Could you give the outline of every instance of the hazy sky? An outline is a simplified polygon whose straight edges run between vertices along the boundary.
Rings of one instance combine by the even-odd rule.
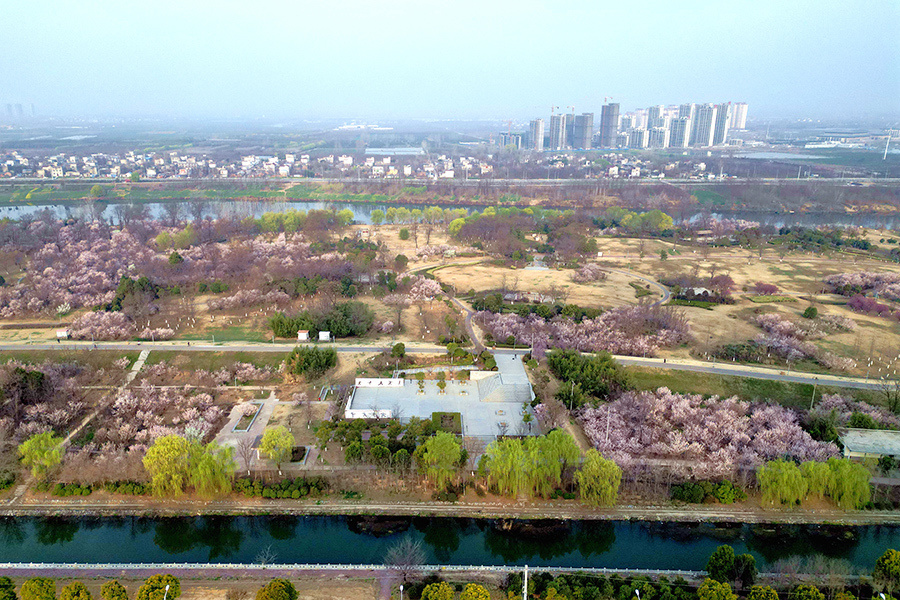
[[[39,114],[73,116],[271,117],[296,119],[337,118],[385,119],[400,118],[522,119],[549,115],[551,104],[598,113],[606,95],[621,103],[623,111],[658,103],[749,101],[751,117],[871,115],[900,114],[900,0],[579,1],[353,0],[122,2],[45,0],[0,1],[0,102],[34,103]]]

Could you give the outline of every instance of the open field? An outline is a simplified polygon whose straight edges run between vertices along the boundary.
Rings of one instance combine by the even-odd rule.
[[[184,353],[172,351],[162,351],[152,350],[149,355],[145,364],[150,365],[165,361],[174,366],[187,371],[202,369],[209,371],[214,371],[241,362],[250,363],[258,367],[270,367],[276,370],[284,359],[282,354],[269,353],[235,352],[224,353],[220,352]]]
[[[630,382],[637,390],[654,390],[660,387],[666,387],[677,393],[689,393],[724,397],[737,396],[743,400],[755,402],[774,402],[788,407],[808,409],[813,397],[813,385],[691,372],[638,367],[624,367]],[[847,388],[835,388],[827,386],[815,386],[815,400],[820,399],[823,394],[837,394],[874,404],[881,404],[881,399],[877,392]]]
[[[439,282],[451,284],[462,294],[474,289],[476,293],[491,290],[506,289],[511,292],[537,292],[552,296],[556,295],[566,302],[589,308],[606,308],[637,303],[635,289],[629,285],[637,279],[620,273],[610,273],[607,280],[594,283],[577,283],[572,280],[573,269],[549,269],[543,270],[515,269],[489,264],[444,267],[434,273]],[[654,288],[650,288],[651,294],[644,296],[652,301],[659,298],[659,292]]]

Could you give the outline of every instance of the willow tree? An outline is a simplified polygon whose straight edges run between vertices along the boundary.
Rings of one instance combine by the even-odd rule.
[[[24,465],[30,468],[32,475],[36,478],[44,478],[53,469],[60,464],[62,457],[62,438],[55,437],[48,431],[32,436],[18,447],[18,451]]]
[[[780,460],[774,460],[766,463],[757,470],[757,477],[762,493],[762,501],[774,504],[787,504],[792,506],[801,502],[807,497],[808,489],[808,484],[799,467],[792,461]]]
[[[581,451],[577,443],[572,436],[561,430],[557,429],[550,432],[545,436],[546,442],[546,449],[553,457],[558,468],[554,473],[554,486],[559,487],[566,470],[577,463],[581,456]]]
[[[870,472],[862,464],[854,463],[847,459],[830,458],[827,463],[831,473],[828,483],[828,493],[832,500],[842,509],[857,509],[862,507],[871,499]]]
[[[800,468],[807,481],[808,491],[808,496],[818,499],[822,499],[829,489],[831,485],[832,470],[826,462],[808,461],[801,464]]]
[[[444,490],[450,482],[459,465],[462,450],[460,444],[455,435],[447,432],[438,432],[437,434],[427,439],[423,445],[424,449],[421,455],[427,478],[431,481],[437,490]]]
[[[213,442],[203,446],[198,443],[194,446],[189,467],[190,483],[201,496],[211,496],[230,493],[232,489],[233,477],[237,466],[234,457],[234,450],[229,447],[223,447]]]
[[[153,444],[147,451],[143,459],[143,465],[151,477],[151,485],[154,495],[178,495],[183,492],[188,480],[189,472],[190,442],[184,437],[173,434],[157,438]]]
[[[517,496],[527,491],[529,483],[526,467],[526,454],[522,443],[518,440],[511,438],[492,441],[486,448],[486,465],[488,472],[489,482],[496,487],[501,495]]]
[[[595,449],[590,449],[586,454],[584,462],[581,468],[575,475],[575,480],[578,485],[582,499],[589,504],[596,506],[610,506],[616,503],[619,487],[621,482],[622,472],[620,468],[614,461],[606,459]]]
[[[559,462],[549,450],[549,445],[545,437],[528,437],[522,442],[525,461],[524,465],[528,486],[533,494],[542,497],[548,497],[559,483],[560,466]]]

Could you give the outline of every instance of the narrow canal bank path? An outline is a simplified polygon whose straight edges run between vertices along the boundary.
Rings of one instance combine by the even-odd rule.
[[[845,511],[837,509],[764,509],[760,507],[712,505],[680,506],[662,504],[617,506],[612,508],[596,509],[571,501],[562,501],[545,503],[488,501],[475,503],[417,502],[382,503],[328,499],[306,501],[249,499],[204,500],[183,498],[174,500],[163,500],[152,498],[99,498],[81,497],[51,498],[19,497],[0,504],[0,517],[51,516],[189,516],[212,515],[270,515],[317,516],[321,515],[423,517],[464,517],[480,519],[536,519],[610,521],[633,521],[714,523],[831,524],[854,526],[869,525],[900,525],[900,511]]]

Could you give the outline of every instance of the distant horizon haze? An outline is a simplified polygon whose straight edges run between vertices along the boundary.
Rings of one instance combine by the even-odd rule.
[[[400,0],[387,4],[350,0],[322,3],[265,0],[255,3],[191,1],[132,5],[94,0],[74,4],[37,0],[5,5],[0,25],[5,57],[0,63],[0,122],[6,118],[6,104],[22,104],[28,117],[33,103],[39,116],[314,121],[468,120],[473,121],[549,119],[551,110],[599,113],[605,100],[619,103],[623,112],[658,104],[748,102],[751,118],[892,118],[900,114],[900,1],[876,0],[848,4],[834,0],[756,1],[717,2],[710,0],[676,3],[648,0],[639,4],[543,1],[442,3]]]

